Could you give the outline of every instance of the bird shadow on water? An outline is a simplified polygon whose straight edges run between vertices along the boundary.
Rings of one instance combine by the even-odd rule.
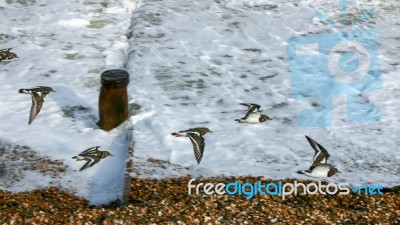
[[[108,148],[99,148],[102,150],[109,151],[113,155],[103,159],[92,167],[97,167],[95,172],[89,185],[89,192],[88,199],[91,206],[106,206],[110,207],[122,204],[122,200],[124,193],[124,189],[126,180],[125,179],[126,161],[128,152],[127,133],[125,130],[115,137],[111,144]]]
[[[57,92],[52,94],[52,98],[59,106],[64,115],[63,116],[70,119],[75,123],[81,123],[84,127],[91,128],[98,128],[97,123],[96,125],[97,119],[96,115],[98,112],[97,108],[78,96],[77,96],[75,92],[70,89],[66,87],[60,86],[53,86],[52,88]]]

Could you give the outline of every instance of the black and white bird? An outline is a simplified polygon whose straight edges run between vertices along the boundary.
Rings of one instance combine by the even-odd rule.
[[[194,151],[195,157],[198,163],[199,164],[203,156],[203,155],[205,144],[203,136],[204,135],[209,132],[213,133],[208,128],[202,127],[197,127],[199,128],[194,128],[182,131],[171,133],[176,137],[189,137],[193,145],[193,149]]]
[[[91,167],[99,162],[100,160],[105,158],[109,156],[113,156],[110,152],[106,151],[101,151],[99,150],[100,146],[95,146],[97,147],[93,147],[89,148],[82,152],[77,156],[72,157],[72,159],[76,159],[76,161],[83,161],[81,160],[87,161],[80,169],[79,171],[81,171],[90,167]]]
[[[322,178],[326,177],[330,177],[339,172],[337,168],[336,168],[330,164],[327,163],[329,156],[330,156],[325,148],[311,138],[307,136],[305,136],[312,147],[315,151],[315,152],[312,163],[309,169],[300,171],[297,171],[298,174],[302,174],[311,177]]]
[[[14,53],[9,51],[13,48],[8,48],[6,49],[1,49],[0,52],[0,61],[4,61],[13,60],[11,59],[20,58]]]
[[[36,118],[40,111],[43,105],[45,96],[51,92],[55,92],[51,87],[43,86],[39,86],[34,88],[26,89],[21,89],[20,88],[19,93],[30,94],[32,97],[32,104],[30,112],[29,121],[28,123],[31,124],[35,118]]]
[[[262,111],[260,109],[261,106],[256,104],[250,103],[238,103],[241,105],[247,106],[248,108],[247,112],[246,112],[245,116],[240,119],[236,119],[235,121],[237,121],[240,123],[247,123],[256,124],[264,122],[268,120],[270,120],[270,118],[266,115],[261,114]]]

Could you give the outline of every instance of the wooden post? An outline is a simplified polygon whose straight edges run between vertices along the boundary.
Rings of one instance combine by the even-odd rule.
[[[124,70],[116,69],[104,71],[101,75],[101,82],[102,86],[100,91],[99,102],[99,120],[97,124],[102,130],[108,131],[118,126],[128,118],[128,107],[127,86],[129,82],[129,74]]]

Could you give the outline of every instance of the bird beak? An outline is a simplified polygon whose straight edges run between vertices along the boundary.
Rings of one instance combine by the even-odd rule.
[[[110,156],[115,156],[111,154]]]

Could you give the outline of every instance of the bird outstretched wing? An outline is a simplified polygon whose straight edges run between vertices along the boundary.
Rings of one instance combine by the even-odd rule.
[[[309,169],[310,170],[311,170],[321,163],[327,163],[327,161],[330,155],[328,153],[326,149],[317,142],[311,138],[307,136],[305,136],[315,152],[313,159],[312,164]]]
[[[242,119],[246,120],[249,116],[250,115],[256,113],[254,114],[258,114],[262,111],[259,110],[261,106],[257,104],[249,103],[238,103],[241,105],[247,106],[248,108],[248,109],[245,115]]]
[[[43,105],[44,100],[41,94],[36,92],[32,92],[32,104],[30,112],[29,120],[29,124],[31,124],[35,118],[36,118],[40,111]]]
[[[100,161],[100,160],[96,158],[96,159],[91,158],[87,157],[86,162],[80,169],[79,171],[81,171],[91,167]]]
[[[81,156],[89,156],[89,157],[96,153],[97,153],[97,152],[100,147],[101,146],[94,146],[96,147],[91,147],[83,151],[78,155]]]
[[[199,164],[203,156],[204,148],[205,147],[204,138],[201,136],[196,132],[188,132],[187,134],[189,137],[192,143],[195,156],[196,159],[198,163]]]

